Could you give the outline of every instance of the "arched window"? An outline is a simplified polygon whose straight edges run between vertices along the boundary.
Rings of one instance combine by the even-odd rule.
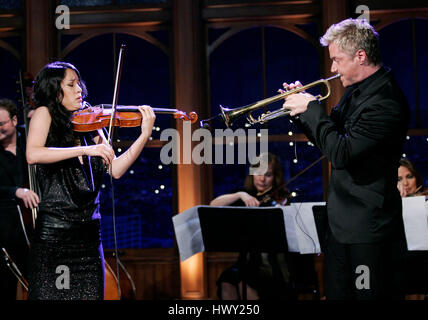
[[[18,97],[16,80],[18,79],[19,72],[21,68],[21,64],[17,57],[7,50],[1,47],[0,48],[0,67],[2,71],[2,76],[0,81],[1,89],[1,96],[7,98],[11,99],[16,101]]]
[[[428,97],[424,94],[428,85],[428,76],[426,71],[428,66],[428,43],[423,39],[428,29],[428,19],[404,19],[386,26],[379,31],[382,57],[385,65],[391,67],[399,84],[405,93],[412,111],[411,118],[410,128],[424,128],[428,127]]]
[[[119,91],[118,104],[125,105],[138,105],[147,104],[153,107],[170,107],[170,91],[169,58],[162,46],[155,46],[142,38],[126,34],[103,34],[89,39],[77,46],[65,56],[64,60],[75,64],[86,83],[89,93],[88,100],[92,105],[112,103],[118,50],[121,44],[126,44],[122,74]],[[142,154],[120,180],[113,180],[118,248],[173,247],[174,237],[172,222],[172,167],[160,163],[160,148],[146,147]],[[101,195],[102,231],[104,248],[114,248],[112,216],[113,209],[110,178],[106,174]],[[140,128],[116,129],[115,142],[115,151],[117,156],[124,152],[140,133]],[[158,115],[152,137],[158,140],[160,130],[171,126],[171,117]],[[70,35],[63,48],[73,44],[78,38]],[[158,34],[160,44],[169,38],[162,34]]]
[[[428,98],[426,94],[428,86],[428,44],[426,40],[426,34],[428,30],[428,19],[404,19],[387,25],[379,30],[381,42],[381,51],[384,64],[392,69],[397,80],[404,92],[408,100],[411,111],[410,132],[406,140],[402,156],[408,158],[413,162],[424,179],[424,185],[428,186],[428,169],[426,165],[428,161],[428,156],[426,150],[428,146],[428,137],[427,133],[428,123]]]
[[[19,51],[20,49],[20,37],[9,37],[11,38],[0,39],[0,70],[2,70],[2,75],[0,78],[0,85],[1,89],[0,93],[0,97],[9,99],[15,102],[19,108],[22,106],[20,101],[21,99],[21,95],[19,89],[19,84],[16,82],[19,81],[19,74],[22,70]],[[19,124],[24,123],[20,115],[19,120]]]
[[[220,112],[219,106],[234,108],[246,105],[278,94],[277,90],[282,87],[283,82],[293,82],[298,80],[305,84],[320,79],[320,65],[319,50],[315,38],[303,29],[316,31],[312,24],[302,29],[293,26],[289,29],[274,27],[258,27],[240,30],[214,29],[209,30],[210,41],[209,60],[211,107],[212,116]],[[302,170],[318,160],[321,156],[319,150],[306,142],[289,141],[283,137],[300,131],[284,117],[262,125],[254,126],[256,130],[269,129],[269,150],[279,156],[283,167],[285,180],[287,181]],[[241,164],[225,164],[225,159],[223,164],[214,164],[213,169],[214,197],[226,193],[242,190],[244,179],[248,172],[248,168]],[[292,191],[296,191],[298,197],[295,201],[322,201],[323,194],[321,162],[317,162],[313,167],[287,186]],[[279,101],[266,108],[266,110],[274,110],[280,108],[283,102]],[[232,129],[244,128],[245,116],[243,116]],[[319,88],[314,89],[310,93],[319,94]],[[254,111],[254,116],[258,115],[264,110]],[[235,153],[239,147],[235,146]]]

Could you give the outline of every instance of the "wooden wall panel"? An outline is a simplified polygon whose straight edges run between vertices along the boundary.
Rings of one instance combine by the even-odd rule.
[[[120,260],[123,264],[133,280],[136,288],[136,300],[143,300],[180,299],[180,275],[178,257],[176,250],[172,248],[161,248],[157,249],[120,249],[119,254]],[[105,250],[105,256],[108,257],[113,253],[113,250]],[[113,270],[116,270],[115,265],[111,265]]]
[[[218,299],[217,292],[217,287],[216,282],[219,277],[224,270],[229,267],[233,265],[236,261],[238,257],[238,253],[228,253],[216,252],[206,253],[207,273],[207,291],[208,299],[216,300]]]
[[[180,287],[180,273],[178,257],[176,250],[172,248],[160,249],[124,249],[119,251],[120,261],[124,264],[126,269],[131,276],[136,287],[136,300],[161,300],[182,299]],[[216,281],[224,270],[234,264],[238,257],[238,253],[213,252],[205,253],[206,259],[206,281],[207,295],[204,299],[214,300],[218,300]],[[323,276],[324,268],[323,255],[315,257],[315,268],[318,276],[320,297],[324,296],[324,289]],[[108,258],[111,267],[115,271],[114,259]],[[110,257],[114,250],[105,250],[106,257]]]

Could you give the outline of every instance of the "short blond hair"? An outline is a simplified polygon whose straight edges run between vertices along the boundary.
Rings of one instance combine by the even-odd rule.
[[[327,46],[334,43],[344,52],[352,56],[359,50],[361,49],[365,51],[369,61],[369,63],[376,65],[381,64],[381,58],[379,46],[379,35],[371,25],[364,19],[347,19],[335,24],[331,25],[326,32],[320,39],[321,46]]]

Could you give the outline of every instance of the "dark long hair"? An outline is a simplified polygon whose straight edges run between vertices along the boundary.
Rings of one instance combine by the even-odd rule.
[[[51,116],[52,120],[46,144],[46,146],[69,147],[74,145],[74,134],[70,119],[72,113],[63,106],[62,102],[64,94],[61,87],[61,83],[64,78],[66,73],[66,69],[70,69],[76,72],[82,89],[82,98],[86,98],[87,94],[86,86],[82,80],[79,71],[71,63],[57,61],[46,65],[45,65],[38,74],[35,80],[34,89],[34,100],[36,107],[45,106],[47,107]]]
[[[271,164],[272,173],[274,177],[272,188],[272,195],[273,199],[277,201],[281,201],[286,198],[290,199],[290,194],[285,185],[284,181],[282,168],[277,156],[274,154],[269,152],[267,155],[268,164]],[[248,175],[245,180],[244,185],[245,190],[250,194],[257,194],[257,190],[254,185],[253,175]],[[257,167],[257,165],[253,165],[252,167]]]

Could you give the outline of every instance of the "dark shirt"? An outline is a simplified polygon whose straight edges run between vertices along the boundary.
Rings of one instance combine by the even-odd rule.
[[[370,87],[373,83],[377,82],[379,78],[380,78],[386,73],[386,69],[382,66],[381,68],[370,76],[363,80],[348,87],[348,89],[350,92],[350,96],[342,112],[346,114],[349,108],[349,106],[355,106],[356,104],[356,100],[360,94]],[[348,111],[352,112],[352,109]]]
[[[15,194],[17,189],[24,186],[26,175],[26,169],[25,142],[25,138],[24,134],[17,130],[17,144],[16,155],[4,149],[2,145],[0,145],[0,207],[8,207],[16,205],[16,198]]]
[[[17,144],[16,155],[8,151],[4,150],[3,146],[0,146],[0,245],[8,250],[10,255],[16,257],[20,260],[19,256],[23,252],[12,249],[19,247],[27,249],[27,245],[22,230],[22,226],[19,217],[17,207],[17,201],[15,194],[17,189],[24,186],[27,175],[27,167],[25,155],[25,134],[17,130]]]
[[[359,96],[363,92],[367,89],[386,73],[386,68],[382,67],[370,76],[363,80],[357,83],[355,83],[347,87],[344,96],[346,97],[344,102],[335,107],[332,112],[331,116],[339,125],[338,131],[342,134],[345,134],[344,125],[345,121],[345,117],[351,113],[356,105],[356,101]]]

